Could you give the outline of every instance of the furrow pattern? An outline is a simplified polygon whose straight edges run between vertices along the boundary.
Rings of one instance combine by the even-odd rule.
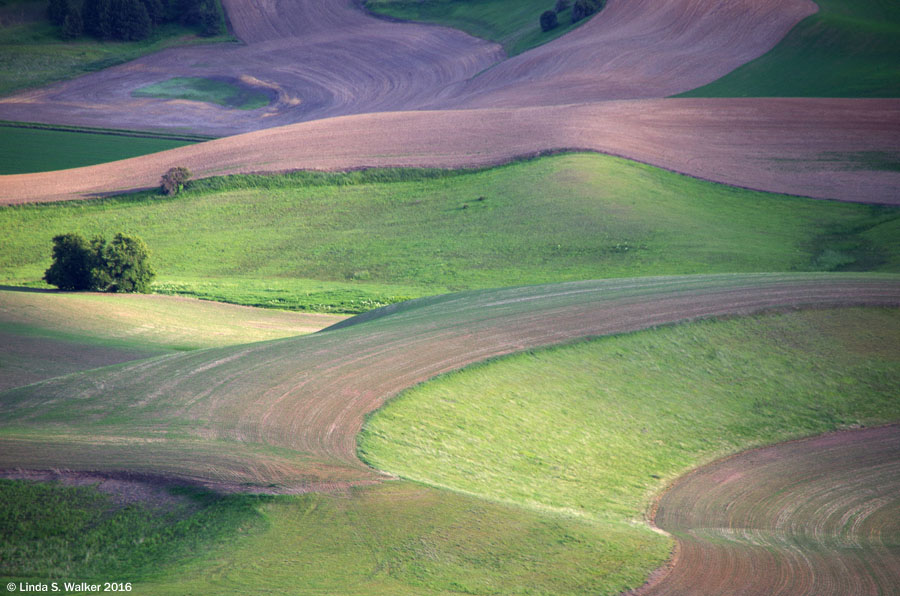
[[[378,476],[356,458],[356,438],[365,416],[402,390],[435,376],[494,356],[587,337],[626,332],[688,319],[750,313],[773,308],[855,305],[900,305],[900,282],[890,276],[788,274],[782,275],[692,276],[582,282],[464,293],[398,305],[313,335],[165,357],[153,361],[89,371],[0,394],[4,438],[26,434],[71,435],[84,444],[102,435],[150,438],[142,465],[215,481],[267,482],[291,486],[351,478],[368,480]],[[66,467],[82,465],[72,453],[58,450],[20,462],[22,449],[10,449],[6,439],[0,453],[0,467],[48,465]],[[194,465],[189,458],[171,461],[177,444],[220,444],[229,448],[229,460],[215,467]],[[91,455],[91,464],[116,468],[116,452],[101,447]],[[233,463],[243,457],[247,466],[273,458],[268,469],[249,473]]]
[[[840,433],[748,451],[696,470],[680,480],[661,498],[654,522],[678,539],[678,554],[671,570],[656,583],[637,592],[643,595],[822,595],[893,594],[900,585],[900,426],[891,426]]]

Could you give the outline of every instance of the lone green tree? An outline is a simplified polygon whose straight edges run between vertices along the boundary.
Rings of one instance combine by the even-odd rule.
[[[109,243],[99,235],[89,243],[81,234],[70,233],[54,237],[53,262],[44,275],[44,281],[63,290],[96,290],[108,292],[131,292],[148,293],[156,273],[150,263],[150,253],[145,243],[139,237],[119,234]]]
[[[53,241],[53,261],[50,267],[45,271],[43,279],[50,284],[67,291],[80,290],[91,290],[94,286],[93,271],[95,267],[95,253],[85,238],[76,232],[54,236]]]
[[[95,240],[92,249],[96,256],[96,266],[93,273],[97,290],[108,292],[126,292],[149,293],[155,272],[149,261],[150,253],[148,247],[139,237],[118,233],[108,245],[101,239]]]

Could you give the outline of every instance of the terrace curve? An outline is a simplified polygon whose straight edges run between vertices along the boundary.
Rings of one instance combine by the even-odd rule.
[[[746,451],[698,469],[679,479],[660,500],[655,523],[675,536],[679,551],[669,572],[635,593],[641,596],[739,594],[751,596],[796,595],[855,595],[892,593],[900,583],[900,425],[842,432]]]
[[[383,477],[356,457],[356,438],[365,416],[403,389],[438,375],[491,357],[592,336],[632,331],[677,321],[782,308],[853,305],[900,306],[900,281],[894,276],[806,274],[757,274],[647,278],[567,283],[455,294],[396,305],[313,335],[161,357],[57,378],[0,394],[2,429],[0,468],[63,468],[162,474],[235,489],[248,484],[255,490],[303,491],[349,483],[373,482]]]

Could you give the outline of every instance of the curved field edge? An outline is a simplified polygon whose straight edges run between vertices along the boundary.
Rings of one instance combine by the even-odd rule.
[[[660,593],[720,593],[715,583],[697,585],[693,577],[713,578],[719,569],[734,572],[725,585],[750,585],[742,559],[725,559],[734,549],[724,550],[718,567],[706,564],[705,553],[716,550],[718,536],[703,514],[736,510],[714,494],[743,498],[752,486],[765,506],[778,492],[752,472],[756,458],[742,453],[748,448],[860,425],[867,426],[900,419],[896,388],[900,382],[900,309],[841,309],[800,311],[685,323],[503,357],[442,376],[406,391],[369,416],[359,438],[359,456],[374,467],[426,485],[545,512],[570,515],[612,526],[646,545],[645,555],[618,558],[611,552],[607,565],[643,565],[645,577],[662,562],[650,553],[672,542],[648,531],[642,522],[655,499],[674,479],[676,495],[685,473],[729,453],[747,463],[730,466],[731,472],[712,475],[703,488],[684,491],[679,499],[663,496],[663,520],[668,516],[680,540],[701,542],[687,568],[680,557],[674,564],[680,578],[674,588],[664,579]],[[851,483],[845,483],[841,499],[819,486],[817,508],[802,506],[806,514],[780,518],[775,547],[794,536],[816,533],[815,541],[842,540],[850,551],[859,545],[840,528],[820,537],[818,513],[835,520],[846,512]],[[741,527],[759,528],[757,519],[735,513],[719,524],[732,540],[759,544],[761,533]],[[852,500],[857,510],[892,493],[889,483],[881,482],[877,494]],[[779,470],[788,485],[810,463]],[[858,554],[883,556],[877,535]],[[780,496],[770,511],[788,516],[791,500]],[[816,568],[818,549],[812,547],[812,576],[828,575],[831,570]],[[887,470],[872,470],[866,490],[876,487],[874,473],[884,479]],[[775,586],[765,585],[753,594],[775,594]],[[857,535],[860,515],[848,516]],[[778,552],[783,561],[792,561],[793,553]],[[891,540],[890,525],[884,528],[885,545]],[[827,507],[843,503],[837,514]],[[790,548],[809,548],[805,540]],[[793,493],[799,504],[811,501]]]
[[[238,489],[295,491],[383,479],[356,458],[356,437],[365,416],[402,390],[432,377],[491,357],[592,336],[626,332],[683,320],[801,306],[900,305],[900,284],[895,276],[867,275],[761,274],[751,275],[695,276],[580,282],[463,293],[429,300],[365,322],[300,337],[161,357],[55,379],[0,394],[3,423],[0,433],[0,467],[128,470],[169,475]]]
[[[122,525],[97,523],[97,510],[78,506],[91,496],[90,505],[104,498],[85,489],[58,487],[48,490],[58,500],[37,504],[30,498],[36,489],[14,484],[6,511],[17,515],[27,531],[0,533],[0,548],[11,555],[0,562],[0,578],[42,582],[73,577],[103,581],[114,575],[132,580],[135,594],[255,594],[261,585],[275,593],[371,595],[530,594],[602,594],[604,585],[631,585],[640,580],[641,570],[613,566],[617,558],[608,554],[634,551],[644,546],[613,527],[563,516],[549,515],[404,482],[392,482],[338,492],[285,496],[227,495],[223,497],[181,488],[173,496],[156,487],[154,493],[184,509],[196,494],[203,506],[162,540],[154,540],[153,528],[173,516],[172,507],[133,507],[123,512],[114,507],[111,522],[136,521],[123,532]],[[25,540],[43,528],[57,539],[72,538],[70,548],[61,550],[53,540]],[[81,479],[99,481],[103,491],[134,486],[99,477]],[[181,534],[180,529],[200,522],[205,536]],[[108,538],[86,561],[83,555],[97,537]],[[61,560],[71,564],[64,571],[53,565]],[[203,539],[217,532],[216,540]]]
[[[756,271],[900,271],[900,251],[893,240],[900,232],[900,213],[895,206],[868,206],[766,194],[704,182],[619,158],[592,154],[564,154],[479,170],[372,169],[345,173],[300,172],[278,176],[246,175],[202,180],[174,198],[154,194],[0,208],[0,228],[13,230],[0,257],[0,280],[21,285],[38,285],[49,263],[53,235],[70,231],[109,237],[124,230],[146,240],[158,275],[153,291],[280,309],[358,313],[410,298],[468,289],[591,279],[691,273],[699,274]]]
[[[771,51],[709,84],[680,94],[676,97],[900,97],[900,71],[896,66],[900,60],[900,52],[896,40],[900,34],[900,10],[894,2],[884,1],[860,3],[849,0],[815,0],[821,10],[802,21]]]
[[[657,523],[676,537],[679,546],[673,566],[637,594],[648,595],[721,592],[725,586],[741,585],[742,593],[761,596],[778,592],[832,595],[890,593],[900,584],[900,546],[897,542],[900,505],[900,426],[892,426],[840,432],[741,453],[699,469],[678,480],[661,499],[655,517]]]
[[[60,172],[0,176],[0,196],[5,204],[92,198],[158,187],[160,176],[172,166],[186,166],[200,178],[226,174],[307,170],[349,170],[374,167],[473,167],[495,165],[518,157],[539,155],[549,150],[582,150],[617,155],[702,179],[764,191],[861,202],[895,204],[898,178],[894,165],[900,152],[900,105],[896,100],[778,99],[679,99],[620,101],[562,106],[379,113],[328,119],[267,129],[113,163]],[[792,136],[782,133],[790,125]]]
[[[419,482],[507,502],[594,518],[639,519],[647,505],[647,498],[690,469],[724,455],[759,445],[849,427],[900,420],[900,407],[894,390],[900,381],[900,309],[847,309],[802,311],[692,322],[511,355],[445,375],[406,391],[369,416],[359,439],[360,455],[373,467]]]
[[[37,291],[0,287],[0,391],[79,371],[150,357],[161,353],[247,343],[311,333],[343,319],[339,316],[282,312],[269,309],[257,309],[177,297]]]

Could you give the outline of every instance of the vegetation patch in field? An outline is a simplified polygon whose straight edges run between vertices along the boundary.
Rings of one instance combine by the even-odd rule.
[[[132,95],[136,97],[150,97],[168,99],[181,99],[211,103],[241,110],[252,110],[264,107],[270,103],[271,98],[267,93],[225,80],[214,79],[199,77],[177,77],[142,87],[133,91]]]
[[[652,558],[662,563],[668,553],[669,542],[645,529],[641,540],[612,526],[525,510],[403,482],[393,482],[370,487],[351,489],[344,495],[312,494],[276,498],[257,507],[265,522],[265,528],[211,550],[208,554],[139,587],[154,594],[214,593],[219,594],[246,594],[264,586],[273,593],[397,595],[418,594],[616,594],[623,587],[641,584],[643,568],[620,564],[621,559]]]
[[[802,21],[771,51],[710,84],[679,95],[685,97],[900,97],[900,8],[900,4],[889,0],[862,2],[855,0],[815,0],[821,10]]]
[[[242,495],[222,496],[190,489],[179,489],[174,493],[180,497],[160,506],[137,503],[120,504],[93,486],[69,486],[20,480],[0,480],[0,500],[4,505],[0,512],[0,576],[5,580],[63,580],[136,581],[179,561],[182,557],[203,552],[215,542],[227,536],[256,530],[265,524],[255,508],[265,497]]]
[[[900,311],[893,309],[841,309],[807,311],[685,324],[513,356],[452,373],[407,391],[370,417],[359,439],[359,454],[373,466],[420,482],[543,510],[562,511],[624,524],[642,517],[650,497],[683,472],[714,458],[753,446],[843,428],[900,419],[896,389],[900,382]]]
[[[177,46],[235,41],[230,35],[207,37],[198,36],[194,28],[172,23],[159,26],[146,40],[125,42],[101,41],[83,37],[66,43],[57,36],[59,29],[46,19],[47,2],[43,0],[8,0],[1,8],[3,22],[0,26],[0,95],[7,95],[19,90],[41,86],[117,65],[166,48]]]
[[[280,176],[237,176],[197,181],[174,198],[150,192],[98,200],[10,206],[0,209],[0,228],[9,233],[0,257],[0,282],[36,286],[50,263],[52,236],[73,230],[88,237],[119,232],[140,235],[153,249],[159,291],[254,305],[336,312],[360,312],[388,303],[447,291],[588,279],[693,273],[834,270],[899,271],[900,209],[806,199],[745,190],[699,180],[618,158],[593,154],[569,154],[474,171],[372,170],[342,174],[299,173]],[[845,255],[834,260],[829,250]]]
[[[459,29],[477,37],[500,43],[510,57],[559,37],[588,20],[572,23],[572,0],[565,9],[557,13],[558,26],[546,32],[541,31],[540,18],[542,13],[555,8],[556,0],[368,0],[365,4],[366,8],[374,13],[400,19],[438,24]]]
[[[126,136],[122,134],[108,134],[100,132],[53,130],[0,125],[0,175],[29,173],[65,169],[86,166],[129,158],[192,144],[191,141],[139,136]]]

